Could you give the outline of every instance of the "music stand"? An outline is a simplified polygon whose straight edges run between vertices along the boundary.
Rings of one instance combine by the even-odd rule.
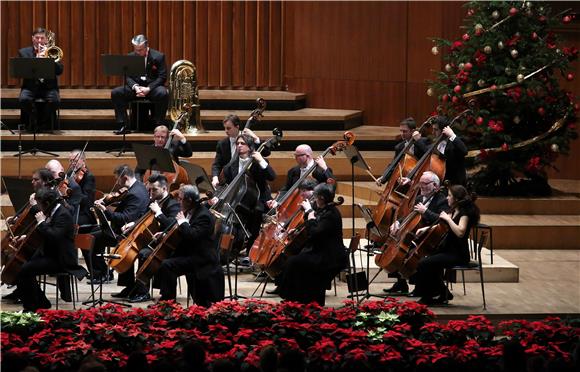
[[[25,207],[29,201],[29,197],[33,192],[32,186],[30,181],[16,178],[8,177],[2,177],[2,183],[5,188],[13,207],[14,207],[15,212],[21,211]]]
[[[190,180],[191,184],[196,185],[200,193],[214,192],[215,190],[204,168],[196,164],[193,164],[186,161],[181,161],[180,164],[186,171]]]
[[[9,62],[10,64],[10,77],[36,80],[39,79],[55,79],[55,63],[53,59],[49,58],[11,58]],[[23,151],[20,148],[18,153],[12,156],[20,156],[24,154],[30,154],[34,156],[38,153],[41,153],[52,156],[57,157],[60,155],[42,150],[36,147],[37,122],[35,122],[33,129],[33,142],[32,149]],[[33,110],[35,110],[35,105],[33,102]],[[30,121],[30,115],[29,118],[29,125]]]
[[[108,76],[123,76],[123,85],[124,89],[123,91],[126,95],[127,76],[141,76],[146,74],[146,70],[143,57],[134,55],[101,55],[101,61],[103,68],[103,73]],[[126,146],[126,132],[128,131],[123,130],[122,148],[107,150],[106,153],[114,152],[118,152],[117,158],[123,153],[127,151]],[[130,127],[130,122],[125,123],[125,125]]]
[[[176,172],[171,155],[168,149],[155,147],[151,145],[132,143],[133,150],[137,160],[137,168],[147,170],[161,172],[168,172],[172,173]]]

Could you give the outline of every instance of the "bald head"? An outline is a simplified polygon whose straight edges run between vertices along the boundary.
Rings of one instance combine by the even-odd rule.
[[[58,160],[55,159],[48,161],[45,166],[45,168],[49,170],[52,174],[54,178],[60,178],[59,175],[64,172],[64,168],[61,163]]]
[[[294,155],[296,161],[300,167],[304,167],[305,166],[309,163],[312,158],[312,150],[310,146],[306,144],[302,144],[298,146],[297,145]]]

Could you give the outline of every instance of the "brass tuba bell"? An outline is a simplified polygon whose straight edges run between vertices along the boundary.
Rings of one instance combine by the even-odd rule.
[[[62,60],[64,54],[62,49],[55,45],[55,33],[50,30],[46,31],[47,43],[43,54],[45,57],[54,59],[55,62]]]
[[[175,121],[179,119],[185,111],[184,107],[192,108],[186,115],[186,120],[189,124],[187,130],[188,134],[194,134],[206,132],[201,122],[199,96],[197,81],[196,67],[190,61],[184,60],[179,60],[173,64],[170,71],[169,84],[170,103],[169,104],[169,112],[171,120]]]

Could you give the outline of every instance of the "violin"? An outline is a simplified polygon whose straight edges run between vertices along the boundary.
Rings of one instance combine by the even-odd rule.
[[[119,202],[126,196],[129,189],[127,187],[123,187],[118,190],[118,191],[105,195],[102,200],[103,200],[103,204],[106,206]]]
[[[75,182],[79,183],[83,181],[84,176],[88,171],[88,170],[85,164],[81,168],[76,171],[74,176]]]

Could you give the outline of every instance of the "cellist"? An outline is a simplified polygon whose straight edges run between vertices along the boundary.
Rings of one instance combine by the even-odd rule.
[[[467,177],[466,173],[465,158],[468,151],[466,146],[460,137],[456,135],[450,126],[449,119],[443,116],[437,116],[432,123],[433,134],[436,138],[442,133],[446,138],[438,144],[435,152],[445,159],[445,172],[444,181],[448,181],[449,184],[454,185],[464,185],[465,187]]]
[[[60,202],[61,198],[57,190],[42,188],[36,193],[35,198],[41,210],[35,214],[37,225],[35,230],[41,235],[43,243],[42,249],[38,249],[31,259],[24,264],[17,276],[17,290],[22,300],[23,310],[33,312],[39,309],[50,309],[51,304],[40,287],[36,279],[37,275],[56,273],[66,271],[80,278],[86,276],[86,270],[78,265],[77,251],[74,246],[74,233],[73,218],[71,212]]]
[[[446,195],[440,191],[440,179],[436,174],[430,171],[426,171],[421,176],[419,183],[419,192],[416,198],[413,210],[420,214],[421,218],[418,226],[427,226],[433,224],[438,219],[440,212],[448,208]],[[389,276],[398,278],[396,283],[389,289],[384,289],[384,292],[391,294],[399,293],[404,294],[408,293],[409,288],[406,280],[397,273],[391,273]],[[397,233],[400,227],[400,222],[407,216],[399,216],[400,218],[391,225],[390,232],[393,236]]]
[[[150,200],[149,209],[154,215],[155,221],[160,225],[160,231],[163,231],[170,227],[175,221],[175,217],[180,210],[180,205],[179,201],[173,198],[169,191],[169,187],[167,179],[164,175],[151,175],[146,186],[149,193]],[[133,265],[129,270],[119,275],[119,283],[122,283],[127,289],[125,292],[129,295],[128,302],[134,303],[147,301],[151,299],[149,292],[149,286],[143,284],[135,281]],[[143,247],[139,252],[138,256],[139,266],[143,263],[151,252],[151,248],[147,247]],[[135,225],[135,221],[123,226],[122,230],[123,234],[127,234]]]
[[[91,227],[96,222],[93,215],[90,211],[90,207],[92,207],[95,200],[96,186],[96,181],[95,177],[86,165],[86,157],[84,151],[77,149],[73,149],[69,155],[69,171],[67,175],[69,177],[74,174],[74,180],[80,187],[80,200],[78,212],[76,219],[76,224],[80,225],[79,232],[89,232]],[[82,226],[88,226],[83,228]]]
[[[149,204],[149,196],[144,184],[136,179],[133,169],[127,165],[123,164],[116,167],[113,172],[116,179],[116,186],[129,188],[120,202],[115,211],[110,211],[106,207],[104,198],[95,201],[94,207],[102,211],[110,224],[112,229],[115,234],[121,234],[121,230],[124,225],[137,220],[146,212]],[[94,284],[99,284],[113,279],[113,275],[109,271],[106,263],[102,256],[96,256],[103,254],[106,246],[114,246],[118,243],[113,236],[109,236],[109,234],[99,226],[90,233],[95,236],[95,241],[91,256],[87,251],[82,250],[86,263],[92,262],[93,270],[90,277]],[[124,297],[128,294],[128,290],[125,294],[121,293]]]
[[[444,284],[443,277],[444,269],[452,266],[466,264],[470,259],[468,244],[469,231],[479,222],[480,216],[479,207],[475,204],[476,194],[470,194],[462,185],[453,185],[448,188],[447,200],[450,210],[441,212],[439,216],[440,222],[449,225],[449,231],[442,242],[437,253],[423,258],[419,262],[415,276],[416,284],[415,291],[420,298],[419,303],[429,305],[445,304],[454,297]],[[418,235],[424,233],[430,226],[417,230]]]

